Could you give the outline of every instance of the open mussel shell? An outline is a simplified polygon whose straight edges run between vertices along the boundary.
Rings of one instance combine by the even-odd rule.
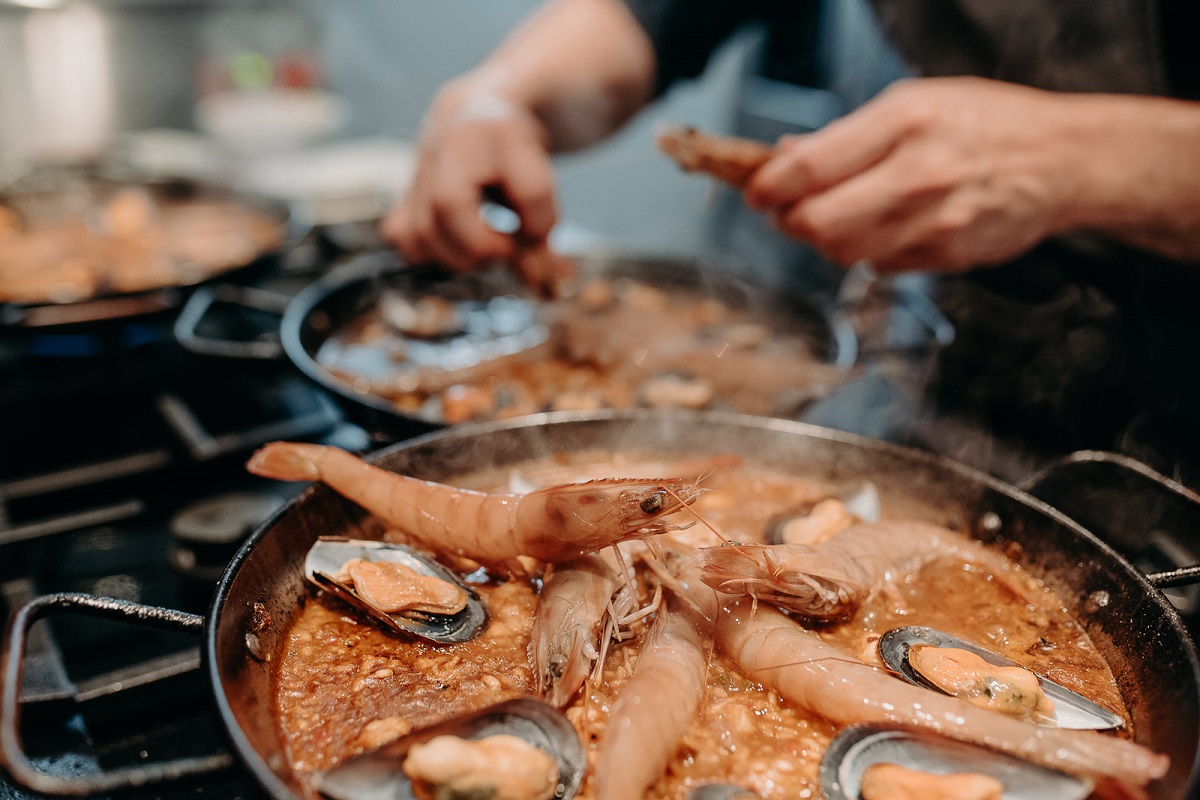
[[[335,537],[322,537],[312,546],[305,559],[305,577],[317,587],[345,602],[391,631],[443,644],[461,643],[475,638],[486,628],[489,621],[489,613],[484,600],[455,573],[439,564],[429,556],[407,546],[369,540],[357,540]],[[468,596],[464,610],[452,615],[412,611],[401,613],[387,613],[371,605],[350,588],[333,578],[349,560],[356,558],[376,562],[390,562],[402,564],[419,573],[444,580],[462,589]]]
[[[500,703],[411,733],[372,752],[353,758],[328,771],[316,773],[312,782],[319,792],[332,800],[413,800],[416,796],[401,766],[411,746],[441,735],[451,735],[474,740],[500,734],[516,736],[551,755],[558,765],[559,783],[554,797],[560,800],[570,800],[578,791],[587,766],[586,754],[574,728],[562,713],[545,702],[531,698],[520,698]]]
[[[959,648],[975,653],[990,663],[1002,667],[1020,666],[1009,659],[947,633],[925,626],[908,626],[890,630],[882,636],[879,642],[880,655],[887,667],[911,683],[938,691],[944,691],[924,678],[910,663],[908,656],[911,647],[918,645]],[[1038,674],[1038,681],[1046,695],[1054,704],[1053,725],[1064,729],[1102,730],[1120,727],[1124,722],[1119,716],[1077,693]]]
[[[940,774],[978,773],[990,776],[1003,783],[1005,800],[1082,800],[1092,792],[1093,784],[1090,780],[1069,775],[1023,761],[1007,755],[933,734],[881,725],[856,725],[844,730],[835,737],[826,750],[819,768],[819,779],[827,800],[860,800],[862,775],[874,763],[890,763],[911,769]]]

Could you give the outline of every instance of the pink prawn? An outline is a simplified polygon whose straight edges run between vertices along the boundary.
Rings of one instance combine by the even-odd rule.
[[[997,576],[1004,576],[1009,570],[1002,558],[963,535],[930,523],[911,521],[888,521],[854,525],[816,546],[800,544],[762,545],[730,544],[700,550],[701,579],[710,587],[727,594],[748,596],[823,622],[849,614],[894,576],[909,572],[936,558],[949,556],[986,566]],[[1027,595],[1011,580],[1005,583],[1018,596]]]
[[[524,494],[478,492],[402,475],[372,465],[339,448],[303,443],[275,442],[256,452],[246,466],[252,473],[274,479],[320,481],[399,530],[405,536],[436,553],[460,556],[487,564],[505,564],[522,555],[549,562],[565,561],[627,539],[657,534],[682,527],[665,519],[700,495],[701,489],[680,479],[604,479],[546,487]]]

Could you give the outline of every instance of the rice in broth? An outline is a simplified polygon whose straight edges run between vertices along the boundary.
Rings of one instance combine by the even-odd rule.
[[[465,644],[442,646],[397,638],[353,616],[349,609],[326,597],[312,597],[294,618],[278,660],[276,714],[287,757],[300,781],[411,730],[513,696],[534,694],[535,682],[526,652],[538,598],[529,580],[497,578],[477,587],[491,609],[492,622],[482,636]],[[1058,597],[1015,563],[1007,561],[1006,575],[996,576],[954,558],[937,559],[885,586],[847,619],[814,628],[822,639],[863,660],[879,664],[874,645],[881,633],[903,625],[929,625],[985,646],[1080,693],[1123,717],[1127,736],[1130,718],[1109,668]],[[820,758],[837,729],[828,722],[790,704],[717,652],[710,655],[704,700],[666,771],[645,797],[683,799],[693,787],[715,780],[746,786],[766,799],[821,797],[816,774]],[[703,481],[708,491],[692,505],[697,515],[731,541],[757,542],[776,515],[829,496],[835,487],[746,465],[717,469]],[[578,797],[595,796],[595,765],[612,705],[631,674],[652,616],[632,625],[633,638],[610,645],[600,681],[587,683],[565,710],[588,750],[590,768]],[[516,476],[523,485],[547,485],[614,475],[673,475],[671,464],[593,454],[524,464],[517,470],[465,476],[452,483],[474,489],[505,490]],[[700,547],[720,542],[705,524],[667,535]],[[637,567],[643,603],[653,595],[650,570]],[[883,519],[902,518],[884,499]],[[1014,585],[1034,600],[1017,599]]]

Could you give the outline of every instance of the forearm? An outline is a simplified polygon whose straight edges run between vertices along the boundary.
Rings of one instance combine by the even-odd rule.
[[[449,92],[491,92],[532,112],[544,128],[547,145],[553,150],[573,149],[589,145],[617,129],[651,98],[654,84],[654,52],[648,37],[621,0],[553,0],[522,25],[479,67],[454,81]]]
[[[1072,96],[1067,101],[1072,107],[1063,140],[1067,182],[1061,228],[1093,231],[1174,259],[1200,263],[1200,103],[1159,98],[1105,95]]]

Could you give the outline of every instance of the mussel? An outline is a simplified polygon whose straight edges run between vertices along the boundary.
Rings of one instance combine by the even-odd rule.
[[[782,512],[768,520],[765,532],[766,541],[771,544],[817,543],[853,521],[872,523],[880,521],[881,501],[879,493],[874,484],[866,480],[843,488],[835,494],[817,501],[808,502]]]
[[[1032,764],[1007,755],[933,734],[881,725],[856,725],[839,732],[826,750],[819,768],[819,779],[827,800],[860,800],[863,774],[874,764],[896,764],[910,769],[941,775],[969,773],[988,776],[1003,784],[1004,800],[1084,800],[1094,788],[1091,781]]]
[[[317,587],[348,604],[393,632],[414,636],[438,643],[458,643],[467,641],[478,635],[488,626],[489,612],[482,598],[455,573],[439,564],[429,556],[407,546],[371,540],[355,540],[337,537],[322,537],[315,543],[306,556],[304,569],[306,578]],[[356,559],[376,564],[398,564],[421,575],[438,579],[461,591],[465,597],[465,603],[457,613],[441,613],[413,610],[391,613],[378,607],[356,590],[353,585],[339,578],[344,566]]]
[[[474,741],[502,734],[516,737],[550,756],[557,766],[558,780],[553,796],[557,800],[570,800],[578,791],[587,766],[586,754],[576,731],[563,714],[548,704],[532,698],[518,698],[500,703],[408,734],[372,752],[353,758],[334,768],[314,775],[313,784],[320,793],[333,800],[404,800],[417,797],[403,767],[410,750],[415,746],[446,735]]]
[[[879,652],[884,663],[899,676],[914,684],[939,691],[944,691],[920,673],[909,661],[910,649],[919,645],[962,649],[978,655],[989,663],[999,667],[1019,666],[1015,662],[979,646],[944,632],[924,626],[909,626],[890,630],[882,636],[879,642]],[[1119,716],[1077,693],[1035,673],[1042,690],[1054,705],[1052,717],[1049,723],[1061,728],[1102,730],[1120,727],[1124,722]]]

